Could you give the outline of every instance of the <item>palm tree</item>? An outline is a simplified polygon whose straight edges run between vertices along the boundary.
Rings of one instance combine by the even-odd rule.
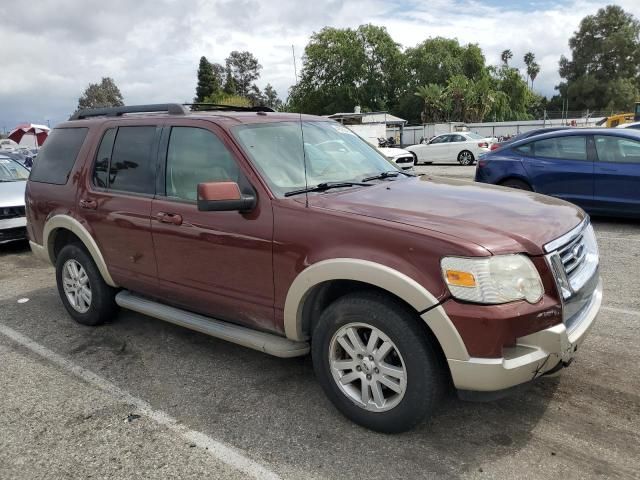
[[[535,62],[535,55],[531,52],[527,52],[524,56],[523,60],[527,68],[527,74],[530,79],[531,76],[531,67]]]
[[[469,79],[463,75],[458,74],[451,77],[448,82],[444,95],[450,99],[452,106],[452,113],[451,117],[453,121],[464,121],[466,113],[466,108],[465,101],[470,93],[470,88]]]
[[[424,104],[422,113],[421,114],[422,123],[435,122],[441,119],[442,115],[442,102],[444,90],[442,86],[432,83],[430,84],[418,87],[416,92],[414,94],[423,100]]]
[[[531,79],[531,89],[533,89],[533,83],[540,71],[540,67],[536,62],[532,62],[532,64],[528,67],[527,72],[529,76]]]
[[[505,49],[501,54],[501,59],[504,65],[507,66],[510,59],[513,58],[513,54],[511,50],[509,49]]]

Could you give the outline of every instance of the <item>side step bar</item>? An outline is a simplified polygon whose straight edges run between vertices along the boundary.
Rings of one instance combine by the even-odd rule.
[[[287,358],[306,355],[310,350],[309,343],[295,341],[276,335],[258,331],[162,304],[136,295],[124,290],[116,294],[115,301],[121,307],[218,338],[282,358]]]

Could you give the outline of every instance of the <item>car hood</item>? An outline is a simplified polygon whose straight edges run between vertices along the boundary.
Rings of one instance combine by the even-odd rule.
[[[12,182],[0,182],[0,208],[6,207],[25,206],[25,193],[26,181],[16,181]]]
[[[399,148],[387,147],[377,147],[378,150],[386,157],[390,159],[392,159],[398,156],[405,155],[411,155],[411,152],[408,151],[404,149]]]
[[[382,182],[374,187],[362,187],[310,196],[309,200],[312,206],[366,216],[435,231],[480,245],[494,254],[526,252],[532,255],[544,254],[543,245],[565,234],[579,224],[585,216],[583,211],[570,203],[547,196],[511,189],[472,182],[423,176]]]

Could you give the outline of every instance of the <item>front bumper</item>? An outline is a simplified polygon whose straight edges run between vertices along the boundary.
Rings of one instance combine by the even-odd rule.
[[[15,217],[17,218],[12,218],[0,220],[0,244],[19,240],[23,240],[27,238],[26,223],[26,217]]]
[[[503,358],[476,358],[472,357],[467,360],[447,359],[454,385],[458,390],[478,392],[492,392],[507,389],[528,382],[561,365],[568,365],[573,359],[579,346],[592,326],[599,311],[602,300],[602,280],[599,280],[589,302],[578,312],[569,325],[562,323],[517,339],[516,347],[504,349]]]

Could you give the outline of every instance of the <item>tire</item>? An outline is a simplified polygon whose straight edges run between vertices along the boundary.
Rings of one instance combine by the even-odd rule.
[[[529,184],[521,180],[515,179],[509,179],[499,184],[503,186],[526,191],[533,191],[533,190]]]
[[[414,166],[418,166],[419,164],[417,156],[414,152],[411,152],[414,159]]]
[[[63,304],[72,318],[80,324],[92,326],[100,325],[113,318],[117,311],[115,300],[116,290],[106,284],[93,260],[83,246],[74,243],[64,246],[56,258],[56,280],[59,294]]]
[[[386,296],[373,291],[348,294],[332,303],[322,314],[314,330],[312,340],[312,358],[316,375],[325,393],[339,411],[352,421],[369,429],[387,433],[397,433],[410,430],[435,411],[447,385],[446,376],[436,349],[413,312],[407,310],[405,306]],[[349,340],[351,332],[357,334],[361,344],[354,349],[355,342]],[[373,331],[379,336],[373,344],[374,348],[368,348]],[[382,347],[390,342],[391,347],[386,354],[382,353]],[[393,380],[393,391],[386,383]],[[342,345],[352,348],[350,355]],[[370,398],[365,406],[365,391]],[[377,397],[371,385],[376,385]],[[378,382],[383,376],[385,384]],[[381,359],[375,354],[382,354]]]
[[[457,161],[458,161],[460,165],[466,166],[471,165],[475,162],[475,158],[472,152],[471,152],[467,150],[463,150],[458,154]]]

